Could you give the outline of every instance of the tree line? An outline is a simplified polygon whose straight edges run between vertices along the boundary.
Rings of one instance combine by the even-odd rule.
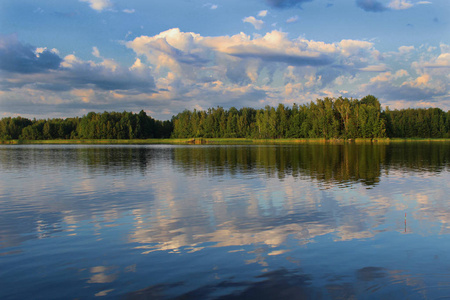
[[[382,111],[380,103],[376,97],[369,95],[360,100],[340,97],[336,99],[332,98],[318,99],[314,102],[302,105],[295,104],[291,107],[280,104],[276,107],[266,106],[263,110],[245,107],[238,110],[234,106],[227,110],[221,107],[198,111],[186,110],[166,121],[155,120],[142,110],[137,114],[129,112],[109,112],[99,113],[91,112],[84,116],[64,119],[31,120],[20,117],[0,119],[0,139],[46,140],[51,139],[136,139],[159,138],[314,138],[340,139],[397,137],[402,138],[450,138],[450,111],[445,112],[438,108],[390,110],[389,107]]]
[[[159,138],[169,138],[173,130],[171,121],[161,121],[153,119],[142,110],[137,114],[126,112],[109,112],[99,113],[91,112],[82,117],[59,119],[58,118],[43,120],[30,120],[22,117],[10,118],[4,118],[0,120],[0,139],[5,140],[12,139],[35,140],[64,139],[136,139]]]
[[[376,97],[369,95],[359,100],[340,97],[336,99],[328,98],[321,99],[302,105],[294,104],[291,108],[280,103],[276,108],[267,106],[263,109],[243,108],[239,110],[233,107],[226,111],[221,107],[211,108],[206,111],[193,111],[185,110],[173,118],[173,137],[180,138],[200,137],[209,138],[330,138],[344,138],[342,139],[395,137],[404,138],[418,137],[427,138],[450,138],[450,112],[445,112],[438,108],[420,109],[387,110],[382,111],[380,103]]]

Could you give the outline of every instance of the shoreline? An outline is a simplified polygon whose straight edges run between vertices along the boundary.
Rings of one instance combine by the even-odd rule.
[[[279,144],[342,144],[353,143],[358,144],[373,143],[380,144],[399,143],[422,142],[450,142],[450,138],[382,138],[366,139],[362,138],[352,139],[326,139],[322,138],[302,139],[297,138],[285,139],[259,139],[237,138],[191,138],[189,139],[72,139],[50,140],[6,140],[0,141],[0,145],[22,145],[45,144],[60,144],[64,145],[75,144],[90,144],[94,145],[109,144],[113,145],[118,144],[122,145],[131,144],[144,145],[159,144],[182,145],[239,145],[252,144],[256,145]]]

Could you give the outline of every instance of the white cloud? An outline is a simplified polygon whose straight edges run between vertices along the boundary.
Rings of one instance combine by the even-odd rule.
[[[242,106],[246,105],[256,107],[267,104],[302,102],[326,96],[339,96],[340,90],[353,90],[348,84],[356,85],[350,78],[340,81],[347,84],[335,89],[334,80],[344,74],[358,73],[362,71],[381,72],[385,71],[390,67],[378,61],[378,52],[370,42],[354,40],[343,40],[337,43],[328,43],[301,38],[289,39],[286,33],[275,30],[264,35],[256,35],[252,36],[242,33],[231,36],[205,37],[192,32],[182,32],[178,29],[174,28],[153,36],[139,36],[125,45],[134,50],[139,57],[144,57],[153,68],[159,93],[152,95],[152,99],[166,99],[163,101],[174,101],[171,99],[183,99],[187,105],[193,106],[210,107],[209,99],[215,99],[214,105]],[[234,101],[247,101],[237,103]]]
[[[360,71],[369,72],[383,72],[387,70],[387,66],[385,64],[382,64],[378,65],[371,65],[361,68],[359,68]]]
[[[428,72],[434,75],[439,75],[448,76],[450,67],[450,46],[445,44],[441,44],[440,47],[441,52],[438,56],[431,57],[427,60],[423,59],[421,61],[417,61],[412,63],[412,67],[416,69],[418,73]]]
[[[366,94],[373,94],[385,100],[394,101],[416,102],[421,101],[433,101],[433,99],[441,97],[447,98],[447,103],[449,102],[450,98],[448,91],[449,85],[447,81],[443,81],[438,78],[433,78],[430,74],[424,73],[412,79],[406,70],[399,70],[394,74],[387,72],[379,75],[370,79],[370,82],[362,85],[362,92]]]
[[[71,94],[77,97],[77,98],[81,99],[82,102],[87,103],[91,102],[95,95],[95,91],[92,89],[76,89],[71,91]]]
[[[294,40],[288,39],[286,33],[275,30],[262,36],[251,37],[243,33],[232,36],[204,37],[194,33],[185,33],[176,28],[161,33],[153,37],[141,36],[127,43],[128,47],[132,49],[139,55],[146,56],[150,64],[154,65],[157,72],[167,70],[181,77],[191,78],[195,75],[200,77],[208,73],[229,78],[221,78],[222,82],[235,79],[239,76],[247,77],[252,83],[257,78],[256,74],[264,68],[273,69],[277,63],[282,63],[286,66],[308,66],[316,68],[322,66],[339,65],[343,68],[350,68],[356,70],[383,72],[388,66],[377,63],[373,43],[355,40],[343,40],[338,43],[327,43],[299,38]]]
[[[255,18],[256,17],[250,16],[249,17],[245,17],[243,20],[244,23],[247,23],[245,22],[252,24],[255,28],[255,29],[259,30],[263,28],[264,23],[263,21]]]
[[[386,5],[385,5],[382,0],[381,2],[377,0],[356,0],[356,2],[357,6],[368,12],[381,12],[386,11],[391,9],[394,10],[403,10],[408,9],[414,6],[416,4],[411,3],[410,0],[392,0]],[[416,3],[419,4],[424,4],[429,1],[421,1],[424,3]]]
[[[267,10],[261,10],[260,12],[259,10],[258,17],[263,17],[267,16],[268,12]]]
[[[344,39],[346,40],[342,40],[339,44],[341,46],[344,51],[344,55],[348,56],[353,55],[359,54],[361,50],[368,50],[372,48],[373,47],[373,43],[365,41],[356,40]]]
[[[90,7],[95,10],[100,12],[104,10],[112,7],[112,2],[111,4],[110,0],[80,0],[81,2],[85,2],[89,3]]]
[[[429,87],[430,81],[431,78],[429,74],[423,74],[415,79],[415,80],[403,82],[402,86],[419,87]]]
[[[406,0],[394,0],[389,3],[388,7],[395,10],[402,10],[411,8],[413,5],[413,4]]]
[[[67,89],[76,89],[88,87],[106,91],[146,92],[152,93],[154,86],[154,80],[150,71],[144,73],[137,62],[129,69],[123,67],[113,60],[101,57],[96,46],[92,52],[102,58],[102,62],[98,63],[91,61],[84,61],[72,54],[66,56],[61,64],[64,69],[61,70],[58,79],[56,79],[61,86],[67,86]]]
[[[135,13],[135,9],[123,9],[123,12],[126,13],[131,14]]]
[[[35,51],[36,55],[40,55],[39,54],[44,52],[44,51],[48,49],[45,47],[37,47]]]
[[[405,54],[410,52],[414,50],[415,49],[414,46],[402,46],[398,48],[398,49],[400,53],[401,54]]]
[[[394,78],[397,78],[395,79],[407,76],[409,76],[409,74],[406,70],[402,69],[399,70],[395,72],[397,73],[394,74]]]
[[[390,72],[385,72],[381,74],[370,79],[370,82],[384,82],[393,81],[395,80],[409,75],[407,71],[402,69],[400,70],[399,70],[394,74],[393,74],[389,71]]]
[[[300,16],[297,15],[293,16],[287,19],[286,22],[287,23],[294,23],[298,21],[299,21],[299,17]]]
[[[145,67],[142,63],[142,62],[138,57],[135,62],[130,68],[130,70],[136,69],[134,70],[141,70],[142,68],[146,68]]]
[[[450,66],[450,53],[445,45],[441,45],[440,49],[440,53],[436,53],[437,48],[435,47],[429,51],[430,46],[423,46],[416,48],[409,46],[400,47],[398,52],[385,56],[384,62],[391,71],[385,72],[371,78],[368,82],[365,80],[360,80],[360,94],[372,94],[376,95],[386,103],[399,105],[398,108],[415,107],[432,103],[444,109],[450,108],[450,78],[449,74]]]
[[[327,96],[339,96],[345,91],[350,91],[346,96],[361,97],[369,93],[387,101],[424,101],[431,102],[441,96],[440,104],[448,101],[450,57],[450,47],[444,44],[428,53],[429,44],[425,47],[401,46],[396,52],[380,53],[372,42],[347,39],[332,43],[290,37],[285,32],[274,30],[263,35],[250,35],[241,33],[230,36],[205,36],[192,32],[182,32],[177,27],[152,36],[139,36],[124,44],[136,54],[133,64],[125,67],[111,59],[103,57],[97,47],[92,47],[92,55],[98,58],[94,61],[84,60],[72,54],[60,58],[55,51],[48,51],[45,47],[33,49],[28,60],[38,65],[31,70],[16,70],[20,64],[5,64],[15,59],[9,53],[23,53],[24,47],[15,42],[9,47],[14,51],[0,51],[0,60],[0,69],[15,73],[7,79],[0,78],[0,89],[3,97],[12,97],[9,91],[15,89],[16,95],[24,96],[34,92],[41,97],[47,90],[53,103],[68,101],[66,105],[91,105],[97,109],[107,110],[109,101],[123,101],[124,105],[133,105],[160,114],[177,114],[181,108],[224,106],[241,106],[261,107],[268,105],[303,103]],[[41,67],[49,58],[56,63],[51,69]],[[41,54],[42,64],[35,58]],[[43,101],[33,96],[34,101]]]
[[[94,46],[93,48],[92,55],[98,58],[102,57],[100,55],[100,53],[97,47]]]
[[[450,68],[450,53],[441,53],[437,58],[433,59],[430,61],[419,63],[414,64],[415,67],[424,68],[446,68],[446,69]]]

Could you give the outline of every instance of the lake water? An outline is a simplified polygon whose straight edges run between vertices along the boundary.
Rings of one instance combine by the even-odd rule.
[[[88,299],[92,298],[155,299],[438,299],[450,296],[450,143],[409,143],[384,145],[361,145],[167,146],[30,145],[0,146],[0,299]]]

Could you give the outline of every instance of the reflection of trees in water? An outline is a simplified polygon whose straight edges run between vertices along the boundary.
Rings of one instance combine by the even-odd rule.
[[[300,177],[307,176],[322,182],[344,183],[357,181],[361,181],[369,186],[375,184],[379,181],[381,165],[385,162],[386,145],[352,145],[309,145],[287,146],[260,146],[238,147],[187,147],[174,149],[174,156],[175,162],[185,173],[207,172],[214,175],[245,173],[257,172],[265,174],[269,177],[277,177],[282,179],[288,176]]]
[[[86,169],[90,172],[94,172],[108,174],[113,174],[126,172],[131,173],[139,170],[144,173],[148,169],[152,167],[151,163],[158,159],[169,159],[164,157],[168,155],[167,151],[163,151],[158,148],[152,147],[126,146],[115,145],[113,146],[71,146],[73,145],[55,146],[34,146],[14,148],[15,147],[6,147],[0,148],[0,167],[5,170],[28,170],[51,167],[58,168]]]
[[[269,177],[276,177],[282,179],[288,176],[312,178],[322,183],[332,183],[345,184],[355,182],[361,182],[367,185],[376,185],[379,181],[381,170],[396,170],[440,172],[450,164],[450,143],[413,143],[369,144],[319,145],[309,144],[300,145],[222,146],[79,146],[54,146],[9,148],[5,147],[0,149],[0,166],[4,169],[22,169],[37,168],[48,165],[71,168],[85,168],[90,172],[107,174],[132,173],[138,170],[143,174],[162,161],[170,161],[188,175],[199,173],[215,176],[245,174],[264,174]]]
[[[360,144],[326,145],[258,146],[181,147],[174,149],[174,163],[188,174],[203,172],[214,175],[245,173],[263,173],[270,177],[277,177],[282,179],[288,176],[307,176],[320,182],[344,184],[354,182],[361,182],[367,185],[376,185],[379,181],[382,169],[406,169],[410,171],[425,171],[440,172],[450,163],[450,143],[408,143],[406,144]]]
[[[394,169],[396,170],[426,172],[440,172],[450,165],[450,143],[446,142],[439,143],[428,142],[430,143],[422,142],[409,142],[411,143],[392,144],[387,148],[386,161],[384,166],[386,170]]]
[[[78,160],[82,162],[87,167],[89,171],[97,172],[99,171],[107,174],[135,172],[137,170],[144,174],[147,169],[151,167],[151,161],[157,156],[161,156],[162,152],[156,150],[151,148],[133,147],[108,147],[104,148],[87,148],[77,152]]]

